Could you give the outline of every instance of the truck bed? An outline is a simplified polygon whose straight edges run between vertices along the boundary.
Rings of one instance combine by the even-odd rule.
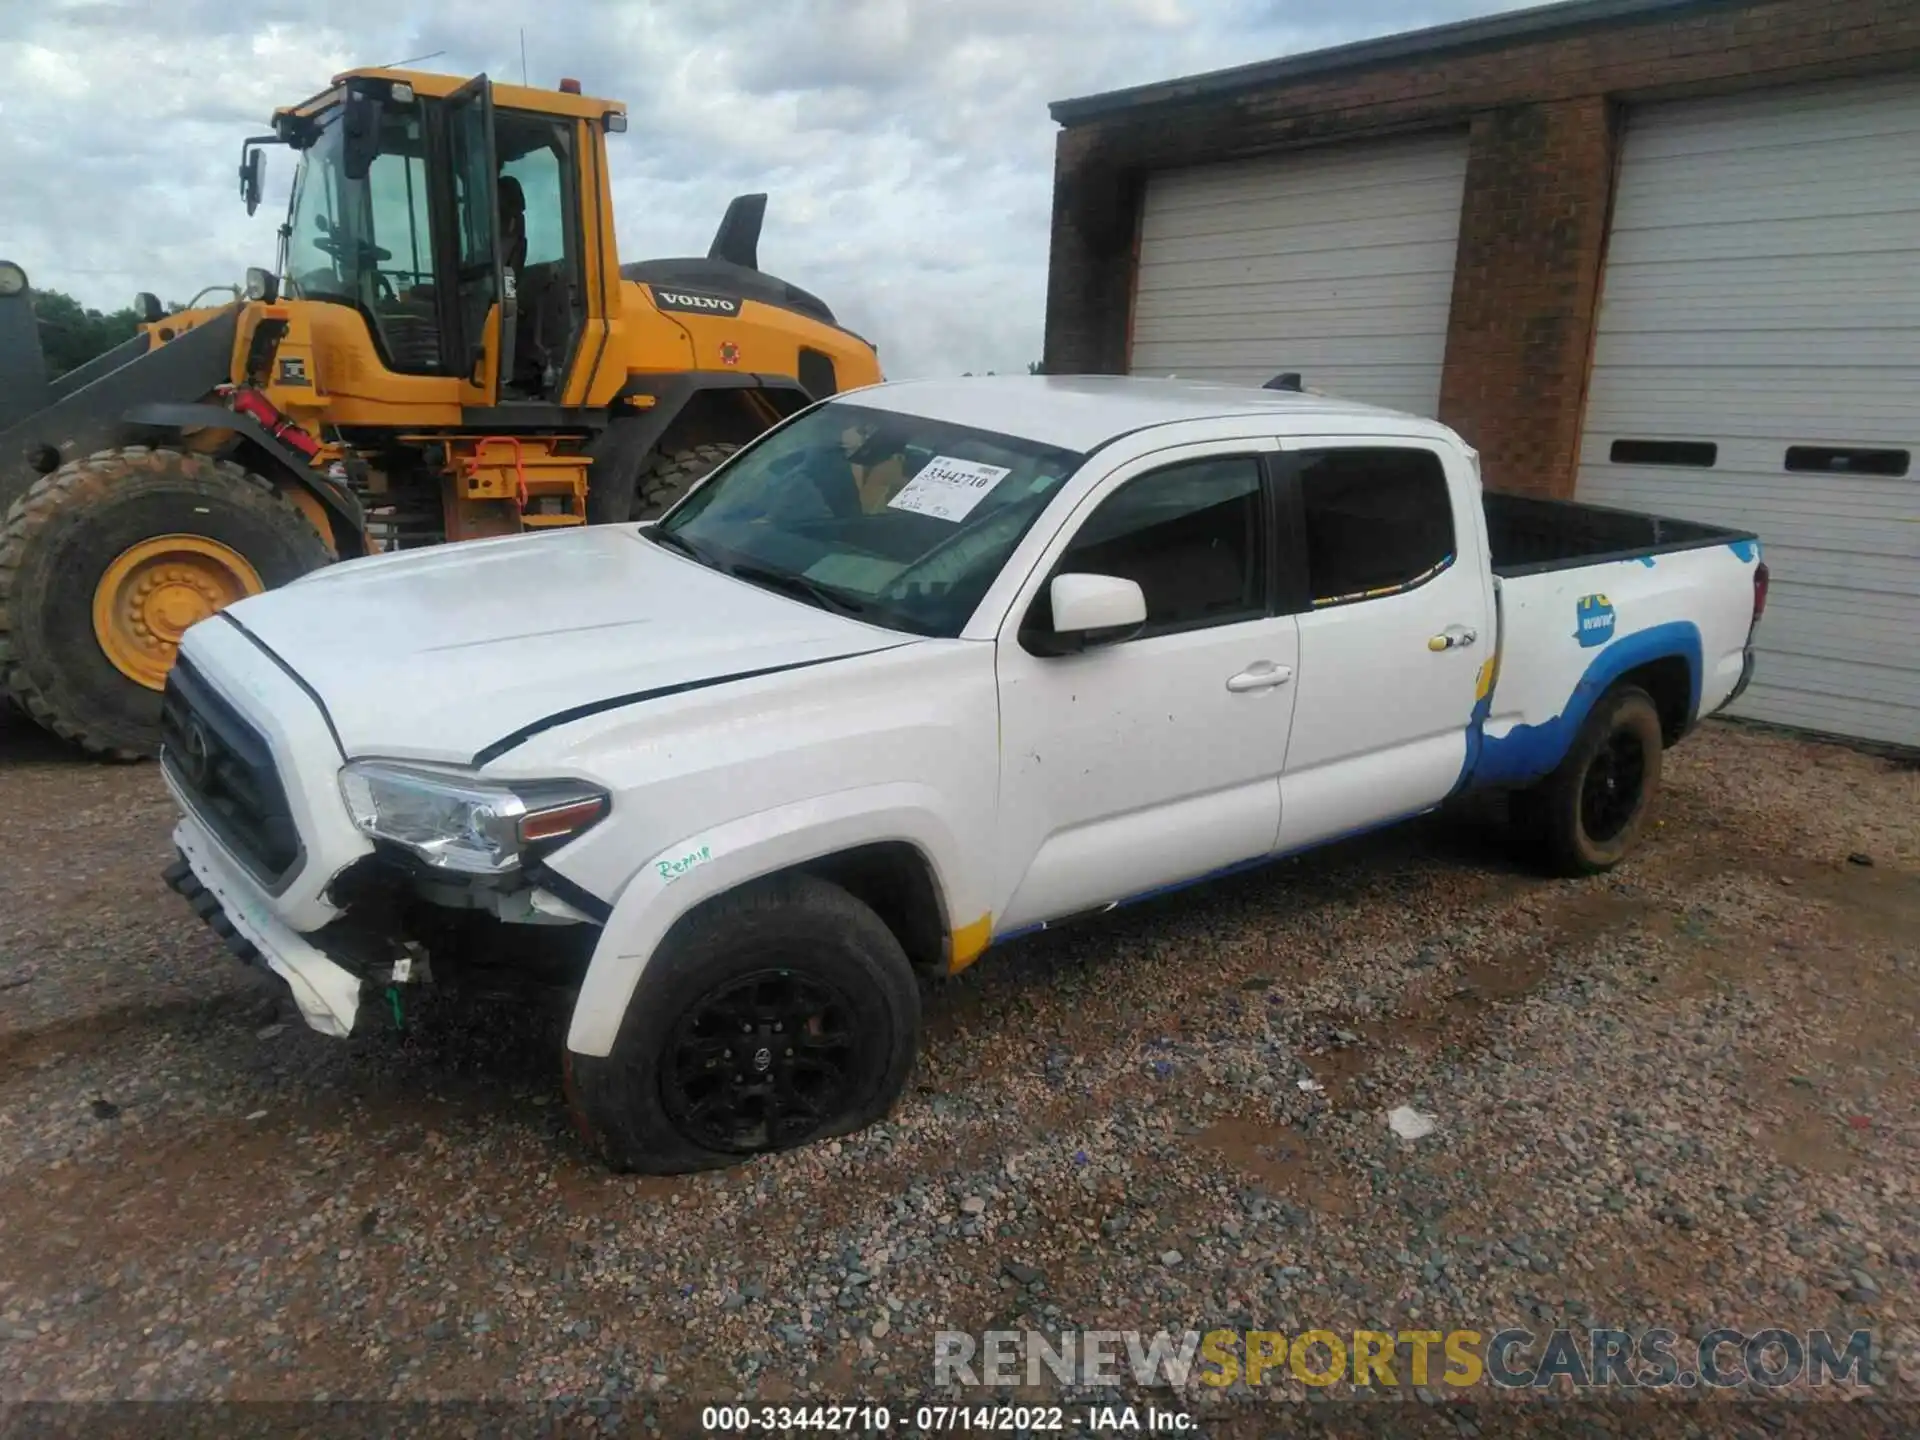
[[[1494,573],[1507,578],[1752,539],[1751,533],[1701,523],[1594,505],[1489,491],[1482,495]]]

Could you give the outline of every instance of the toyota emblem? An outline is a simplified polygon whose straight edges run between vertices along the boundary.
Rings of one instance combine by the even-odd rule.
[[[209,778],[212,760],[210,739],[204,726],[199,719],[190,717],[186,725],[181,763],[185,778],[196,788],[203,788]]]

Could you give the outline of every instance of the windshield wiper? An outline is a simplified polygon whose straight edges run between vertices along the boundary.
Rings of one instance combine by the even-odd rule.
[[[863,615],[871,608],[866,602],[844,592],[821,584],[802,575],[746,562],[726,567],[725,573],[750,583],[781,591],[824,608],[850,615]]]
[[[647,538],[664,547],[677,550],[701,564],[710,568],[724,568],[715,564],[713,559],[687,539],[677,533],[663,530],[655,526],[646,531]]]

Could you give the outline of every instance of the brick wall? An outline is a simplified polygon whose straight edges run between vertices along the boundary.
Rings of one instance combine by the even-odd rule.
[[[1050,373],[1121,373],[1128,346],[1135,218],[1141,181],[1138,173],[1116,173],[1090,161],[1086,152],[1097,145],[1097,138],[1084,131],[1068,129],[1057,140],[1048,291],[1046,305],[1045,369]]]
[[[1327,73],[1222,97],[1194,96],[1171,80],[1142,105],[1066,126],[1058,135],[1045,351],[1049,372],[1121,373],[1126,367],[1134,231],[1144,176],[1154,169],[1221,161],[1342,139],[1468,124],[1472,137],[1440,413],[1480,449],[1490,485],[1570,494],[1602,260],[1619,108],[1626,103],[1920,65],[1920,0],[1697,0],[1664,19],[1591,26],[1549,38]]]
[[[1571,495],[1610,201],[1614,153],[1613,111],[1605,98],[1591,97],[1548,104],[1506,107],[1476,115],[1471,129],[1462,220],[1438,416],[1480,451],[1486,482],[1498,488]]]

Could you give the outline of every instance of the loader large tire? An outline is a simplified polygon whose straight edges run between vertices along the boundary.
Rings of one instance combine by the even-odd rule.
[[[183,629],[230,602],[290,581],[329,562],[329,550],[306,517],[268,481],[235,464],[173,450],[127,447],[76,460],[40,480],[10,509],[0,530],[0,687],[40,725],[102,757],[123,760],[145,759],[157,751],[161,688]]]
[[[641,472],[635,494],[633,521],[654,520],[692,487],[738,450],[739,446],[727,443],[710,443],[675,452],[660,452],[650,457]]]

